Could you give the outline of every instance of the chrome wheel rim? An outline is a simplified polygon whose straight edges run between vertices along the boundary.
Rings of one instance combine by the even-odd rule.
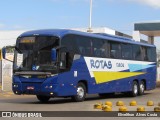
[[[138,92],[138,87],[135,83],[134,88],[134,94],[137,94]]]
[[[84,96],[84,89],[82,87],[78,87],[77,90],[77,94],[79,98],[83,98]]]
[[[140,89],[143,94],[144,90],[144,85],[142,84],[141,83],[140,88]]]

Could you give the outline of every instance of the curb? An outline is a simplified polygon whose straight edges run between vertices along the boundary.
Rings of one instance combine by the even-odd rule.
[[[5,91],[1,91],[0,94],[0,96],[9,97],[15,94],[13,92]]]

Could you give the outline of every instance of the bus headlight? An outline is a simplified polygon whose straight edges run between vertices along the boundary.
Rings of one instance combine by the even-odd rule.
[[[46,89],[52,89],[54,87],[51,85],[49,86],[45,86]]]
[[[13,85],[14,88],[17,88],[19,86],[17,85]]]

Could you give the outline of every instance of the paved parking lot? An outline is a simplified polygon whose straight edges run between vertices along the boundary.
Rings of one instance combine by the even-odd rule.
[[[101,98],[97,95],[88,95],[85,101],[83,102],[74,102],[69,98],[53,98],[47,103],[40,103],[35,96],[21,95],[15,95],[11,92],[1,92],[0,97],[0,111],[4,110],[5,111],[24,111],[22,110],[31,111],[101,111],[99,110],[93,109],[93,105],[96,103],[100,103],[98,102],[104,103],[107,101],[111,101],[113,104],[113,111],[118,111],[119,107],[116,106],[116,102],[119,101],[123,101],[130,112],[131,111],[136,111],[137,106],[131,107],[129,105],[130,101],[135,100],[137,101],[139,107],[140,106],[144,106],[146,109],[146,111],[153,111],[153,109],[160,101],[160,88],[157,88],[157,89],[150,91],[145,92],[145,95],[136,97],[127,97],[126,95],[122,94],[120,94],[105,98]],[[146,104],[149,100],[153,101],[155,105],[151,107],[147,107]]]
[[[158,87],[154,90],[145,92],[145,95],[141,96],[133,97],[127,97],[127,96],[123,94],[119,94],[105,98],[101,98],[97,95],[87,95],[87,97],[85,101],[83,102],[74,102],[69,98],[53,98],[47,103],[40,103],[35,96],[23,95],[15,95],[11,92],[0,92],[0,111],[100,111],[102,110],[94,109],[93,106],[94,104],[99,102],[104,103],[107,101],[111,101],[113,104],[112,110],[114,111],[118,111],[119,107],[115,105],[117,101],[123,101],[129,112],[130,111],[136,111],[137,107],[140,106],[144,106],[147,112],[148,111],[153,111],[155,106],[157,106],[160,101],[160,87]],[[129,106],[130,101],[131,101],[133,100],[137,101],[138,106],[132,106],[134,107]],[[154,102],[154,106],[149,107],[145,104],[150,100]],[[145,120],[151,120],[154,118],[147,118],[145,116]],[[155,118],[153,119],[157,120],[159,119]],[[90,120],[88,117],[87,120]],[[122,119],[120,118],[115,118],[118,119]],[[48,118],[46,119],[50,119],[52,118]],[[76,118],[77,120],[80,118]],[[70,120],[69,118],[66,119]],[[130,120],[133,119],[132,117]],[[143,118],[138,118],[141,119]]]

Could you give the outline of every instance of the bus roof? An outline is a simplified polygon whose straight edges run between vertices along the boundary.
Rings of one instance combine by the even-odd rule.
[[[23,37],[37,35],[53,36],[56,36],[60,38],[62,38],[66,35],[71,34],[84,36],[89,37],[93,37],[103,39],[107,39],[111,41],[118,41],[116,42],[120,41],[119,42],[129,43],[141,45],[153,47],[155,47],[155,45],[144,43],[139,42],[132,40],[134,39],[119,36],[106,34],[104,33],[89,33],[72,30],[66,29],[45,29],[41,30],[37,30],[29,31],[25,32],[18,37]]]

